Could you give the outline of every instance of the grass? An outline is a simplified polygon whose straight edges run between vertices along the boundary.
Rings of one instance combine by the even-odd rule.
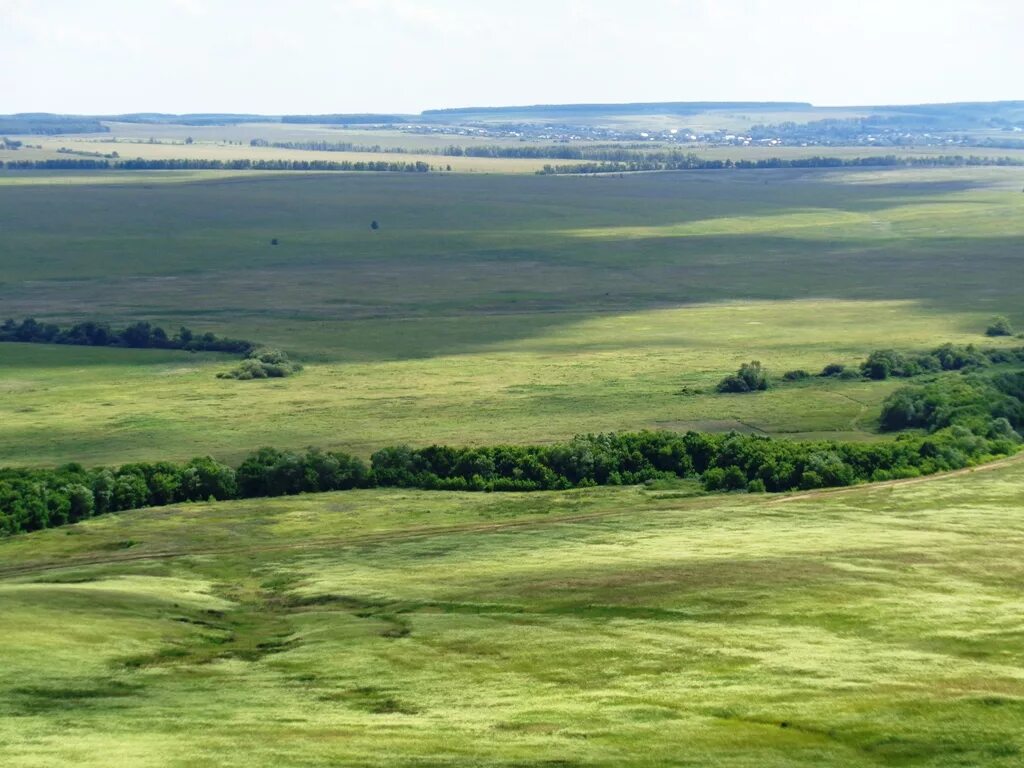
[[[0,347],[3,428],[0,432],[0,455],[9,463],[55,464],[76,456],[94,464],[157,458],[185,458],[204,451],[232,461],[265,442],[286,446],[320,445],[346,449],[365,455],[386,444],[530,442],[557,440],[581,431],[650,428],[758,431],[804,437],[871,438],[881,401],[898,384],[838,380],[783,386],[760,395],[723,397],[713,392],[722,373],[753,357],[765,360],[777,375],[793,367],[817,370],[832,360],[855,362],[869,349],[887,341],[874,324],[888,319],[902,327],[906,346],[925,346],[936,336],[964,342],[976,340],[953,324],[900,302],[844,303],[801,302],[703,306],[583,319],[525,340],[509,340],[466,352],[394,360],[328,361],[310,364],[297,376],[269,383],[216,380],[215,374],[233,367],[235,360],[217,355],[6,344]],[[401,330],[415,323],[377,323],[357,325],[399,342]],[[478,321],[477,332],[493,326]]]
[[[137,766],[385,766],[744,766],[1018,766],[1024,746],[1024,662],[1019,621],[1021,462],[947,478],[787,497],[701,496],[688,484],[519,495],[372,491],[134,511],[0,542],[0,756],[5,766],[108,765],[112,755]]]
[[[0,766],[50,766],[490,766],[1017,766],[1024,757],[1024,629],[1020,622],[1022,461],[953,476],[788,497],[703,495],[693,481],[536,494],[458,494],[380,490],[144,510],[0,541]],[[575,178],[504,175],[239,174],[202,172],[0,174],[0,303],[2,314],[58,322],[140,320],[255,340],[287,350],[307,367],[286,381],[234,382],[215,378],[237,361],[217,354],[0,344],[0,465],[114,464],[209,454],[232,461],[259,445],[338,447],[364,455],[385,444],[546,442],[584,431],[655,428],[757,431],[780,436],[873,439],[880,403],[898,383],[813,380],[743,397],[712,394],[714,383],[746,360],[761,359],[773,373],[858,361],[876,347],[922,350],[945,342],[989,344],[982,331],[995,314],[1024,327],[1019,288],[1024,169],[975,168],[922,170],[707,172]],[[252,155],[216,129],[198,129],[189,153]],[[181,157],[182,145],[129,144],[129,148]],[[293,138],[323,138],[323,127],[292,126]],[[118,137],[139,139],[150,126],[120,127]]]
[[[795,367],[815,371],[831,361],[854,363],[877,347],[928,348],[947,341],[988,343],[981,334],[992,316],[1002,314],[1021,327],[1015,244],[1023,233],[1018,169],[944,169],[932,171],[676,173],[621,178],[151,175],[111,183],[111,175],[39,176],[40,185],[0,185],[0,206],[8,218],[0,251],[0,302],[6,315],[56,321],[103,320],[119,325],[140,319],[256,340],[288,351],[307,366],[302,375],[280,382],[225,382],[214,377],[232,363],[218,356],[0,345],[0,464],[115,463],[139,459],[177,459],[208,453],[229,461],[268,441],[287,448],[320,445],[368,454],[383,444],[545,442],[588,431],[650,427],[736,429],[806,437],[872,438],[878,408],[892,385],[818,381],[745,398],[708,395],[716,381],[746,360],[760,359],[777,375]]]

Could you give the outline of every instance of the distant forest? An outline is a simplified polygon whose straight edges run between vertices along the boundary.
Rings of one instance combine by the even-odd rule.
[[[392,114],[323,114],[321,115],[285,115],[280,118],[281,123],[292,124],[318,124],[341,125],[408,123],[408,116],[404,116]]]
[[[26,113],[15,115],[0,116],[0,134],[54,135],[80,133],[102,133],[109,132],[109,128],[103,125],[98,118],[82,117],[69,117],[40,113]]]
[[[780,111],[812,109],[812,104],[801,102],[648,102],[650,103],[590,104],[564,104],[517,106],[452,108],[427,110],[422,112],[422,116],[432,118],[466,117],[483,114],[488,117],[505,116],[512,118],[524,116],[551,118],[576,117],[599,115],[664,115],[692,115],[711,110],[761,110]]]

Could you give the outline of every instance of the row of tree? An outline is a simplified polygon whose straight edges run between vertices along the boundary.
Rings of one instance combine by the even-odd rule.
[[[249,353],[255,346],[249,341],[219,337],[212,333],[198,334],[183,326],[172,337],[161,327],[145,322],[138,322],[116,330],[106,323],[88,322],[78,323],[66,328],[50,323],[42,323],[33,318],[28,318],[19,323],[11,318],[0,324],[0,342],[44,343],[86,346],[106,346],[136,348],[176,349],[196,352],[205,351],[236,353]]]
[[[541,173],[603,173],[646,170],[758,169],[774,168],[893,167],[908,165],[916,167],[950,167],[992,165],[1022,165],[1024,161],[1009,156],[999,158],[976,156],[948,155],[909,158],[892,155],[846,158],[820,156],[788,159],[778,157],[755,160],[713,160],[685,150],[641,145],[601,144],[448,145],[440,148],[426,147],[415,149],[318,140],[300,141],[272,141],[254,137],[249,146],[309,151],[431,155],[449,157],[473,157],[507,159],[550,159],[583,162],[582,166],[546,166]]]
[[[537,174],[542,175],[565,174],[588,174],[680,170],[714,170],[737,169],[741,170],[882,167],[955,167],[978,166],[1024,166],[1024,160],[1011,157],[991,157],[954,155],[918,156],[898,156],[894,155],[847,158],[818,156],[802,158],[769,158],[753,160],[710,159],[691,153],[660,153],[669,157],[660,157],[658,153],[643,153],[640,158],[619,162],[591,162],[561,165],[545,165]]]
[[[386,147],[378,144],[372,145],[364,145],[351,142],[335,142],[320,140],[294,141],[271,141],[260,138],[250,139],[249,145],[253,147],[269,147],[281,149],[309,151],[389,154],[441,154],[431,149],[411,150],[404,147]]]
[[[426,162],[385,161],[331,161],[321,160],[239,159],[225,160],[189,158],[185,159],[84,159],[62,158],[43,160],[13,160],[2,163],[2,167],[9,170],[234,170],[279,171],[333,171],[406,172],[425,173],[432,169]]]
[[[950,419],[950,425],[926,436],[902,435],[893,441],[875,443],[795,442],[752,435],[656,432],[586,435],[556,445],[472,447],[388,447],[373,454],[370,465],[344,453],[315,450],[299,452],[262,448],[234,468],[204,456],[181,465],[165,462],[131,464],[115,469],[88,470],[76,464],[54,469],[0,469],[0,536],[71,523],[108,512],[202,500],[238,499],[376,487],[396,487],[467,491],[527,491],[638,483],[669,477],[698,477],[707,490],[783,491],[849,485],[861,482],[915,476],[962,467],[1014,452],[1021,440],[1004,416],[977,423],[977,431]],[[1013,396],[1020,410],[1024,386],[1018,386]]]

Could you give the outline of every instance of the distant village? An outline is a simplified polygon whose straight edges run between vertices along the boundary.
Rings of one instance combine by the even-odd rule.
[[[879,128],[859,120],[825,120],[800,124],[755,125],[745,132],[737,132],[724,129],[699,131],[684,127],[665,129],[626,129],[581,125],[522,123],[469,123],[454,125],[443,125],[435,123],[387,126],[391,129],[398,128],[406,133],[470,137],[475,138],[560,143],[593,142],[723,147],[841,146],[890,147],[908,146],[1024,148],[1024,125],[1006,125],[988,134],[915,130],[897,126]]]

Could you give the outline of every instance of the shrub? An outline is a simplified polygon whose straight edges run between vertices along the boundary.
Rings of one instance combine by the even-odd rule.
[[[1007,317],[999,316],[992,320],[990,324],[986,329],[986,335],[991,337],[1008,336],[1013,336],[1013,331],[1010,323]]]
[[[900,376],[907,375],[908,363],[906,359],[902,354],[890,349],[873,351],[861,366],[862,373],[869,378],[876,380],[883,380],[892,376]]]
[[[847,370],[845,364],[831,363],[824,367],[819,375],[822,377],[829,377],[838,376]]]
[[[287,377],[303,369],[301,364],[292,362],[285,353],[279,350],[264,349],[251,351],[246,359],[230,371],[218,373],[216,377],[224,379],[246,380]]]
[[[810,378],[810,373],[802,369],[797,369],[795,370],[788,371],[783,374],[783,379],[786,381],[798,381]]]
[[[736,374],[726,377],[717,385],[716,390],[720,393],[743,393],[766,390],[768,386],[767,372],[759,361],[752,361],[741,365]]]

